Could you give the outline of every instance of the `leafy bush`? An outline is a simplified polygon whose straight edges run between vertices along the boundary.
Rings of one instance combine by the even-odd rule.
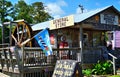
[[[95,63],[94,67],[93,65],[92,73],[96,75],[102,75],[111,74],[112,72],[112,64],[108,61],[100,62],[99,60],[96,65]]]
[[[86,70],[82,70],[83,74],[88,77],[90,77],[92,74],[92,70],[90,69],[84,69]]]

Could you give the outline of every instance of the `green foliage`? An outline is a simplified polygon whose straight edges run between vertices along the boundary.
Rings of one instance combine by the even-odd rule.
[[[4,36],[3,40],[4,38],[4,43],[9,43],[9,28],[6,26],[4,26]],[[0,26],[0,45],[2,42],[2,28]]]
[[[15,15],[14,16],[14,20],[25,19],[25,21],[27,21],[29,23],[34,23],[34,24],[46,21],[50,19],[51,18],[53,18],[49,15],[50,14],[45,11],[45,7],[42,2],[36,2],[31,5],[29,5],[23,0],[19,0],[17,4],[15,4],[15,6],[13,7],[15,7],[14,11]]]
[[[42,2],[36,2],[32,4],[31,7],[30,13],[32,16],[34,20],[33,21],[34,23],[38,23],[46,21],[50,19],[51,19],[53,18],[49,15],[50,14],[45,11],[45,7]]]
[[[8,16],[9,18],[10,16],[11,15],[13,11],[11,10],[13,10],[13,6],[11,2],[7,0],[0,0],[0,18],[2,22],[8,21],[9,20]]]
[[[98,61],[93,67],[92,69],[88,69],[82,70],[83,74],[88,77],[91,77],[92,74],[97,75],[103,75],[112,74],[112,70],[113,72],[112,68],[112,64],[108,61]],[[112,77],[112,76],[111,75],[111,77]],[[114,77],[114,76],[113,75],[113,77]],[[116,76],[115,75],[115,77],[116,77]]]
[[[13,14],[13,6],[11,2],[7,0],[0,0],[0,24],[4,22],[10,21],[8,20],[10,19],[12,14]],[[4,35],[6,38],[5,37],[5,42],[8,42],[8,38],[7,40],[8,36],[7,38],[9,30],[6,28],[5,29],[4,31],[5,31]],[[2,43],[2,28],[0,26],[0,43]]]
[[[92,70],[90,69],[84,69],[86,70],[82,70],[83,74],[88,77],[90,77],[92,74]]]
[[[2,30],[0,26],[0,45],[2,42]]]
[[[108,61],[100,62],[99,60],[98,63],[94,65],[93,70],[92,68],[92,73],[96,75],[102,75],[111,74],[112,72],[112,64]]]
[[[32,18],[30,14],[30,7],[27,3],[26,4],[24,0],[19,0],[17,4],[15,4],[14,9],[15,15],[14,20],[26,19],[24,20],[28,22],[31,23],[32,23]]]
[[[6,25],[4,28],[4,43],[9,43],[9,29]]]
[[[17,20],[24,19],[26,21],[31,24],[34,24],[46,21],[50,19],[51,18],[53,18],[45,11],[45,7],[42,2],[36,2],[31,5],[29,5],[23,0],[19,0],[18,3],[17,3],[13,6],[11,2],[7,0],[0,0],[0,23],[3,23],[11,20],[12,19],[14,20],[12,21]],[[4,28],[4,33],[5,31],[4,36],[5,42],[9,42],[8,39],[9,41],[8,37],[9,39],[8,35],[9,35],[8,31],[9,33],[9,28],[5,27],[7,28]],[[2,41],[2,31],[0,26],[0,44]]]
[[[108,35],[106,31],[105,36],[105,41],[108,41]]]

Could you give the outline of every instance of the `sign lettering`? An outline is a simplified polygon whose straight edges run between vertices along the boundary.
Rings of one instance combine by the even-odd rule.
[[[104,24],[114,25],[118,25],[118,16],[110,14],[101,14],[101,23]]]
[[[53,76],[51,77],[74,77],[75,74],[77,69],[79,68],[80,68],[79,63],[77,61],[73,60],[58,60],[55,67],[53,74]],[[79,73],[81,73],[80,70],[81,69],[79,69]]]
[[[51,20],[50,23],[50,29],[55,29],[62,28],[70,26],[73,26],[74,24],[74,20],[73,15],[69,15],[71,16],[67,16],[59,19]]]

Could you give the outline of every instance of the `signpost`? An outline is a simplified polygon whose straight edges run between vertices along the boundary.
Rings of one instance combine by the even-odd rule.
[[[77,73],[78,77],[82,77],[82,70],[80,66],[80,63],[74,60],[58,60],[56,63],[56,64],[52,77],[77,77],[76,74],[78,71],[78,75]]]

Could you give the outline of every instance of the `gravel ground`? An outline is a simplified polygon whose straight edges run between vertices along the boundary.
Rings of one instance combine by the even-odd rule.
[[[0,77],[11,77],[2,73],[0,73]]]

